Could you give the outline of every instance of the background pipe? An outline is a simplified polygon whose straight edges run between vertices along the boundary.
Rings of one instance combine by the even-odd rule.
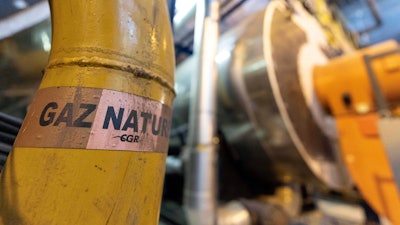
[[[216,198],[217,182],[217,164],[216,123],[216,89],[217,75],[215,61],[214,61],[217,49],[218,35],[219,1],[213,0],[199,0],[197,3],[194,43],[194,52],[196,59],[197,76],[192,81],[191,103],[190,107],[189,134],[186,152],[188,161],[185,170],[184,201],[185,210],[190,224],[216,224],[217,204]]]

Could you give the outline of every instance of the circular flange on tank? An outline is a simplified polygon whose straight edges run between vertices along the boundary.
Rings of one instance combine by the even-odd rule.
[[[324,34],[317,22],[299,3],[295,2],[289,5],[281,1],[272,1],[268,6],[265,14],[263,35],[264,39],[264,55],[267,67],[268,76],[275,102],[288,133],[295,147],[314,175],[329,187],[335,189],[341,189],[349,183],[347,175],[343,169],[336,142],[336,130],[332,119],[323,114],[313,89],[312,71],[314,66],[326,63],[328,59],[324,52],[328,47]]]

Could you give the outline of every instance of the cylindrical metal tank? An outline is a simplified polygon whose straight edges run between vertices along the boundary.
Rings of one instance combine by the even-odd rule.
[[[221,37],[218,54],[216,59],[219,71],[218,86],[218,98],[219,102],[218,123],[219,129],[227,140],[240,165],[249,175],[266,182],[297,182],[312,183],[317,186],[338,190],[342,190],[349,186],[349,179],[344,171],[336,145],[335,128],[329,117],[323,115],[312,89],[311,71],[314,65],[326,62],[328,58],[324,52],[328,47],[324,39],[323,31],[311,15],[298,4],[289,6],[274,0],[263,10],[247,19]],[[177,66],[175,87],[177,95],[174,105],[173,126],[177,127],[187,123],[191,79],[195,71],[193,57]]]

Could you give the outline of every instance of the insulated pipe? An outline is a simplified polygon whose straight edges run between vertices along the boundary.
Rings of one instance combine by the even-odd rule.
[[[158,224],[170,124],[172,103],[175,94],[173,89],[174,55],[171,29],[166,5],[164,0],[144,1],[87,1],[78,0],[62,1],[50,0],[52,19],[53,36],[49,62],[39,89],[30,107],[0,179],[0,224],[10,225],[15,224],[83,224],[122,224]]]
[[[218,0],[197,0],[197,6],[194,42],[194,54],[197,60],[195,68],[197,68],[197,76],[192,80],[192,84],[189,126],[188,142],[186,152],[188,159],[185,170],[184,201],[184,205],[188,220],[190,224],[216,224],[217,220],[217,198],[216,194],[217,186],[217,154],[216,133],[216,103],[217,75],[215,62],[218,40],[218,32],[219,4]]]

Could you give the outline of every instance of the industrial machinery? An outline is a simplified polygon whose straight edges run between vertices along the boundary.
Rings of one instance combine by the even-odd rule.
[[[205,183],[214,185],[207,173],[200,172],[217,169],[218,179],[214,187],[219,194],[203,193],[206,198],[217,198],[219,205],[218,209],[210,202],[216,213],[218,224],[285,224],[299,216],[306,206],[319,205],[317,199],[328,198],[358,204],[365,200],[379,216],[388,218],[394,225],[399,224],[398,167],[399,156],[395,150],[400,144],[395,135],[400,127],[398,105],[400,94],[398,90],[400,57],[397,42],[391,41],[362,50],[350,50],[347,44],[343,52],[332,48],[330,41],[326,39],[326,32],[302,1],[276,1],[269,2],[266,8],[248,16],[241,22],[221,36],[215,58],[218,74],[217,80],[210,80],[217,84],[217,126],[218,136],[207,136],[218,148],[218,158],[211,158],[216,161],[203,163],[214,168],[207,167],[187,173],[187,167],[195,168],[188,154],[188,147],[194,138],[188,130],[197,128],[190,126],[190,105],[194,100],[193,90],[196,71],[198,67],[196,54],[177,65],[175,81],[176,97],[174,103],[163,203],[161,210],[161,222],[165,224],[185,224],[199,218],[185,220],[182,208],[186,207],[188,190],[184,184],[191,176],[196,178],[191,185],[194,190]],[[49,29],[41,31],[32,30],[45,38]],[[208,150],[209,146],[194,146],[202,150]],[[18,74],[30,74],[21,70],[18,65]],[[208,202],[196,202],[197,206],[203,206]],[[10,121],[5,117],[0,116],[1,121]],[[14,128],[19,129],[18,120]],[[9,148],[9,140],[4,147]]]
[[[398,208],[399,200],[382,143],[383,137],[379,135],[376,122],[378,121],[376,102],[381,100],[374,98],[374,92],[381,89],[390,105],[386,104],[382,110],[389,111],[395,108],[395,104],[398,99],[397,83],[399,62],[397,45],[393,43],[378,45],[366,50],[353,52],[340,57],[333,54],[321,28],[313,17],[299,4],[287,5],[277,1],[269,4],[265,10],[251,16],[221,37],[219,48],[216,59],[218,66],[218,127],[235,164],[246,176],[245,180],[258,188],[275,187],[281,185],[294,183],[313,186],[321,190],[339,192],[356,198],[354,188],[358,188],[364,197],[379,214],[390,219],[395,225],[400,223],[396,217]],[[177,67],[176,87],[177,95],[174,111],[173,125],[180,128],[185,127],[189,117],[190,85],[192,79],[194,59],[189,58]],[[222,196],[229,190],[224,184],[226,177],[220,173]],[[181,136],[172,137],[172,144],[182,145]],[[368,77],[372,70],[379,82]],[[389,146],[393,148],[393,140],[392,136]],[[390,118],[394,120],[395,110]],[[375,152],[366,155],[364,151]],[[377,179],[373,173],[380,174]]]
[[[382,215],[386,216],[395,224],[400,224],[400,218],[398,212],[400,206],[398,185],[399,181],[398,155],[399,141],[398,136],[399,123],[398,112],[399,90],[397,84],[399,80],[400,64],[399,45],[395,42],[389,42],[377,45],[347,56],[332,60],[329,64],[314,68],[314,80],[318,97],[328,113],[334,116],[338,129],[338,135],[344,160],[353,179],[366,200]],[[339,67],[344,73],[338,73]]]

